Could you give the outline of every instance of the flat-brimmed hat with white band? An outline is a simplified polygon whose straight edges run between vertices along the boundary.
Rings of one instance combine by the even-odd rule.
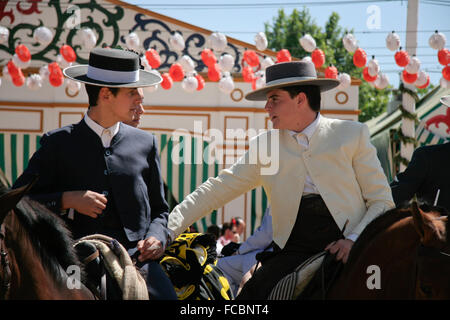
[[[134,52],[117,49],[101,48],[95,48],[90,53],[88,65],[77,65],[66,68],[63,71],[65,76],[73,80],[88,84],[107,87],[123,87],[134,88],[151,86],[160,83],[163,79],[157,74],[140,69],[140,63],[139,56]]]
[[[266,68],[266,81],[265,86],[249,93],[244,97],[248,100],[255,101],[265,101],[267,93],[272,90],[286,87],[304,85],[314,85],[320,87],[321,92],[333,89],[340,84],[339,80],[326,78],[317,78],[317,75],[315,67],[313,63],[305,61],[296,61],[292,62],[287,62],[277,63]]]
[[[441,103],[448,107],[450,107],[450,95],[445,96],[441,97],[440,102],[441,100]]]

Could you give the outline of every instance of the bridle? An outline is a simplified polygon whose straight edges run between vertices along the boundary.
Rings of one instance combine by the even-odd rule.
[[[11,283],[11,273],[10,262],[8,258],[8,251],[6,250],[5,239],[6,234],[5,233],[5,225],[2,223],[0,226],[0,266],[2,273],[2,278],[0,284],[0,300],[5,300],[8,296]]]

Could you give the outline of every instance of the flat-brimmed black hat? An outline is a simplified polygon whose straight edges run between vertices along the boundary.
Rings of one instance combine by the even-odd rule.
[[[95,48],[90,53],[88,65],[77,65],[66,68],[63,71],[65,76],[73,80],[97,86],[114,87],[125,87],[132,88],[152,86],[161,82],[162,78],[157,74],[140,69],[140,63],[139,56],[134,52],[117,49],[101,48]]]
[[[292,62],[287,62],[277,63],[266,68],[266,81],[265,86],[249,93],[244,97],[248,100],[255,101],[262,101],[266,100],[266,95],[269,91],[285,87],[304,85],[314,85],[320,87],[321,92],[333,89],[340,84],[339,80],[326,78],[317,78],[317,75],[315,67],[313,63],[305,61],[296,61]]]

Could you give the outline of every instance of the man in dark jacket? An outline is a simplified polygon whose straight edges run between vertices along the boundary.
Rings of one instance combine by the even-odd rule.
[[[136,111],[143,111],[143,87],[153,85],[161,81],[161,77],[152,73],[141,70],[138,55],[128,51],[113,49],[95,49],[90,53],[89,66],[82,65],[66,68],[63,73],[71,79],[85,83],[89,99],[89,109],[82,120],[78,123],[48,132],[40,139],[41,147],[30,160],[29,165],[13,186],[15,188],[25,185],[36,175],[40,177],[30,192],[31,197],[47,206],[51,210],[64,218],[76,239],[91,234],[100,233],[116,239],[126,248],[131,256],[137,257],[140,269],[146,273],[150,299],[177,299],[171,283],[155,259],[159,258],[164,251],[168,236],[167,224],[168,216],[168,206],[165,200],[155,136],[122,123],[132,121]]]
[[[424,201],[431,205],[435,204],[450,210],[450,171],[448,170],[450,157],[450,143],[420,147],[415,150],[412,156],[411,161],[405,171],[397,175],[396,180],[391,183],[392,194],[396,205],[401,205],[407,203],[416,195],[419,200]],[[450,107],[450,95],[440,99],[445,106]]]

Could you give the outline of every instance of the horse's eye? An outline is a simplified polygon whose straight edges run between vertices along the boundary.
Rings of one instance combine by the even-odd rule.
[[[432,295],[432,287],[428,285],[422,284],[420,286],[421,291],[428,297],[431,297]]]

